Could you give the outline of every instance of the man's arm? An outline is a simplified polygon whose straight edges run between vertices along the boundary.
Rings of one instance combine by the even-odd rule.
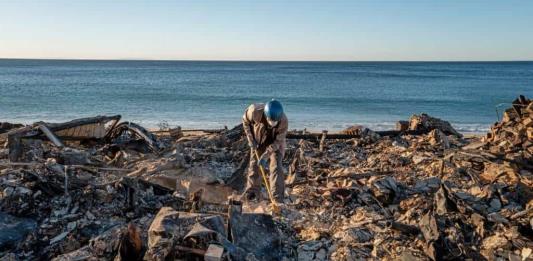
[[[242,119],[243,128],[248,142],[249,146],[255,149],[254,147],[256,143],[254,139],[252,134],[253,130],[251,129],[253,113],[253,105],[250,105],[245,111],[245,112]]]

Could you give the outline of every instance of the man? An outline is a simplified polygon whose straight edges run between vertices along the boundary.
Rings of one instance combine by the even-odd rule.
[[[251,151],[246,188],[244,195],[246,199],[253,200],[258,198],[262,181],[262,177],[258,167],[260,165],[266,170],[268,169],[270,173],[269,177],[270,189],[276,203],[283,203],[285,186],[284,181],[284,175],[282,166],[282,162],[286,145],[286,136],[288,129],[288,120],[279,101],[272,100],[265,104],[253,104],[248,107],[245,112],[242,119],[244,129]],[[267,168],[266,160],[270,160],[269,167]],[[259,160],[255,157],[259,155]]]

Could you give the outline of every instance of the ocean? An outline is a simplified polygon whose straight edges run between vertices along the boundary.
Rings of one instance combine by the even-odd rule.
[[[243,62],[209,61],[126,61],[52,60],[20,60],[0,59],[0,121],[31,123],[37,121],[60,122],[87,116],[122,114],[124,120],[136,122],[147,127],[217,128],[232,127],[240,122],[244,110],[251,103],[268,101],[273,98],[282,102],[289,120],[290,129],[327,130],[334,131],[356,124],[379,130],[393,129],[395,121],[408,119],[412,114],[424,113],[450,121],[455,128],[463,132],[484,132],[500,117],[503,110],[520,94],[533,98],[533,62]]]

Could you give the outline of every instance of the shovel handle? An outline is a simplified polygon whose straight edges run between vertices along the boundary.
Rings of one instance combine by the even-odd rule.
[[[264,169],[262,165],[259,164],[259,168],[262,176],[263,178],[264,184],[265,186],[271,202],[274,212],[279,212],[278,209],[277,205],[274,200],[273,197],[272,193],[270,189],[269,183]],[[254,150],[254,153],[257,161],[259,162],[259,156],[257,150]]]

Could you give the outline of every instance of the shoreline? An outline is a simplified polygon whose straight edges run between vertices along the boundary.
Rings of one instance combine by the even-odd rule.
[[[204,59],[206,60],[192,59],[136,59],[134,58],[130,59],[126,58],[122,59],[118,58],[101,59],[95,58],[90,59],[88,58],[52,58],[54,57],[46,58],[32,58],[0,57],[0,61],[4,60],[9,61],[65,61],[112,62],[112,61],[121,62],[129,61],[136,62],[219,62],[223,63],[227,62],[256,63],[533,63],[533,60],[240,60],[236,59],[220,60]]]
[[[169,124],[165,121],[162,121],[158,124],[144,124],[142,120],[140,121],[131,120],[131,122],[138,124],[151,131],[163,131],[166,129],[170,129],[178,127],[182,128],[184,131],[201,130],[213,131],[216,130],[222,130],[226,127],[230,129],[240,124],[241,123],[233,124],[215,124],[206,126],[202,125],[194,125],[190,126],[177,124],[178,123]],[[382,127],[377,128],[373,128],[372,124],[358,124],[360,123],[346,124],[344,128],[340,127],[320,128],[293,127],[289,126],[289,131],[304,131],[312,133],[321,133],[325,130],[332,134],[337,133],[341,133],[343,130],[352,126],[362,126],[374,131],[390,131],[395,129],[395,122],[390,122],[385,124],[376,124]],[[62,121],[59,120],[50,121],[42,119],[18,121],[12,118],[0,118],[0,122],[6,122],[14,124],[32,125],[37,122],[56,123],[66,122],[76,118],[67,119]],[[461,124],[455,124],[451,122],[449,123],[460,133],[464,135],[476,135],[474,136],[484,135],[489,131],[492,124],[487,124],[485,128],[480,128],[480,130],[465,130],[456,126],[461,126]],[[481,126],[486,124],[465,124],[468,126]],[[166,125],[163,129],[158,125],[160,124]],[[123,121],[128,121],[127,119],[123,119]],[[444,117],[443,120],[447,120]]]

